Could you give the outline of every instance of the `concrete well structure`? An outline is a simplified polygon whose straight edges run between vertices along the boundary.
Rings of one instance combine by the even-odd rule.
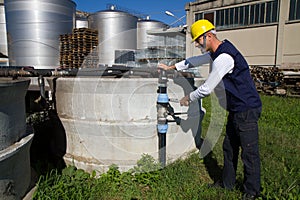
[[[55,85],[56,106],[59,117],[65,129],[67,141],[66,154],[64,158],[67,164],[72,164],[87,171],[97,170],[104,173],[112,163],[119,166],[120,170],[127,170],[133,167],[143,154],[149,154],[158,160],[158,139],[156,127],[157,123],[156,105],[158,81],[156,78],[119,78],[78,77],[74,78],[58,78],[52,86]],[[199,103],[193,110],[198,116],[194,122],[185,127],[178,126],[174,123],[169,123],[167,135],[166,154],[167,164],[179,158],[196,149],[195,140],[195,135],[199,127]],[[188,84],[185,79],[181,79],[178,84],[169,79],[168,86],[168,90],[169,98],[174,98],[181,99],[184,95],[184,90],[182,85]],[[177,103],[170,103],[176,112],[186,112],[188,108],[182,107]],[[187,115],[183,115],[182,118],[187,118]]]

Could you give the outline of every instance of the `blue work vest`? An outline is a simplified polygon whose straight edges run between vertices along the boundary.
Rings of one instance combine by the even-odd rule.
[[[256,108],[261,107],[262,103],[261,102],[260,97],[257,91],[253,80],[251,76],[248,64],[242,55],[234,46],[234,45],[227,40],[224,40],[214,53],[211,53],[212,60],[215,60],[220,54],[225,53],[229,54],[233,58],[234,62],[234,67],[232,73],[228,73],[224,76],[222,80],[215,89],[215,93],[219,99],[220,104],[227,110],[230,112],[243,112],[248,110],[252,108]],[[222,95],[222,91],[226,96]]]

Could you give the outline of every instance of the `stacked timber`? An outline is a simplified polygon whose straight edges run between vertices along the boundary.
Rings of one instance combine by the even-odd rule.
[[[251,74],[255,82],[256,87],[258,91],[266,94],[271,94],[269,95],[275,94],[275,89],[276,89],[283,84],[283,76],[278,67],[271,66],[273,67],[265,66],[251,66],[250,69]]]
[[[251,74],[255,83],[257,90],[262,93],[272,95],[283,95],[296,97],[300,97],[300,68],[289,66],[291,67],[280,67],[280,68],[273,66],[251,66],[250,69]]]
[[[78,28],[80,29],[74,28],[71,34],[65,34],[60,36],[60,64],[62,68],[89,68],[87,67],[93,68],[97,66],[98,62],[98,53],[97,49],[98,41],[98,34],[97,30],[86,28]]]
[[[69,68],[67,67],[71,66],[72,60],[72,35],[70,34],[63,34],[65,35],[60,35],[60,66],[63,68]]]
[[[300,70],[298,71],[297,71],[294,69],[290,71],[286,70],[282,71],[283,75],[284,85],[286,90],[287,96],[300,97]]]

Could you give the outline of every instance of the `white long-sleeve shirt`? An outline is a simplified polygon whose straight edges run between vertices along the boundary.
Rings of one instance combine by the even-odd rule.
[[[212,62],[212,66],[210,74],[208,76],[207,80],[195,90],[196,91],[191,92],[189,96],[191,101],[202,98],[209,95],[220,82],[224,76],[228,73],[231,73],[234,67],[234,61],[232,57],[228,54],[226,53],[222,53]],[[180,62],[175,64],[175,66],[178,71],[193,67],[199,66],[203,64],[206,64],[211,62],[211,58],[209,53],[207,53],[202,55],[189,58]]]

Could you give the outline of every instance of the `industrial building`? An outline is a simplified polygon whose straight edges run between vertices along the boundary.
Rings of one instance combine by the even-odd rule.
[[[243,54],[250,65],[281,66],[300,65],[300,41],[299,37],[300,27],[300,1],[294,0],[231,0],[227,1],[219,0],[199,0],[185,5],[187,25],[189,26],[198,19],[207,19],[213,23],[216,27],[218,39],[227,39],[234,43]],[[199,51],[190,43],[191,39],[187,33],[186,53],[188,57],[199,54]]]

